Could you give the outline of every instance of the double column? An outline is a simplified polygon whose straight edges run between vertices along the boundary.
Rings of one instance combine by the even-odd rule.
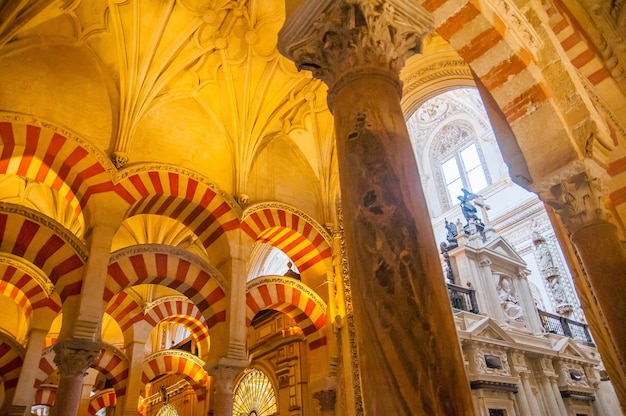
[[[567,231],[579,257],[585,272],[583,276],[577,276],[576,284],[590,326],[607,371],[612,380],[622,408],[626,409],[626,301],[619,295],[623,292],[625,282],[626,258],[615,226],[608,221],[605,202],[608,192],[602,182],[602,171],[591,160],[584,163],[576,163],[568,167],[569,172],[561,172],[553,182],[548,184],[540,193],[541,198],[555,209]]]
[[[334,116],[347,248],[365,411],[369,414],[390,414],[473,415],[473,407],[438,254],[414,156],[400,104],[401,88],[399,73],[406,57],[417,50],[430,25],[428,14],[411,1],[391,5],[375,1],[352,1],[310,0],[303,3],[297,14],[288,19],[279,35],[279,49],[296,62],[298,68],[310,70],[329,85],[329,104]],[[397,25],[398,17],[408,20],[407,24]]]

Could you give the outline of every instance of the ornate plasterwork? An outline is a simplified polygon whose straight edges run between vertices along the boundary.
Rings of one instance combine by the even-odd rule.
[[[483,4],[488,4],[492,9],[504,22],[507,32],[518,38],[522,46],[526,47],[536,58],[539,51],[543,47],[543,42],[530,23],[516,6],[513,2],[502,0],[492,0]]]
[[[407,58],[420,50],[422,40],[432,29],[431,19],[428,13],[415,3],[373,0],[340,1],[325,0],[304,2],[296,18],[287,21],[279,35],[279,50],[294,61],[299,69],[310,70],[316,78],[322,79],[329,87],[329,97],[347,78],[366,72],[374,72],[383,73],[397,80]]]

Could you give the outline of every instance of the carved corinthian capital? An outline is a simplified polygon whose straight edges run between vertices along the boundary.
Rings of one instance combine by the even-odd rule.
[[[552,186],[541,194],[543,200],[554,208],[570,232],[574,233],[581,228],[585,226],[593,223],[606,221],[605,199],[608,194],[608,190],[602,183],[600,178],[592,176],[588,170],[575,174]]]
[[[283,54],[295,62],[299,70],[303,69],[312,71],[314,76],[324,81],[328,86],[331,94],[352,77],[364,73],[376,72],[386,74],[399,82],[399,72],[408,57],[420,50],[422,40],[431,30],[431,16],[415,2],[384,0],[307,0],[287,21],[279,34],[278,48]]]
[[[102,343],[88,340],[70,338],[59,341],[53,347],[55,354],[54,361],[59,370],[61,377],[71,377],[84,376],[87,370],[100,353],[103,345]]]

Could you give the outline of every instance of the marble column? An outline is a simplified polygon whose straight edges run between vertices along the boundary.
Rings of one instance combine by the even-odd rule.
[[[35,379],[37,374],[36,370],[39,366],[40,359],[48,329],[42,328],[34,328],[30,330],[28,343],[21,370],[12,403],[8,410],[8,415],[17,416],[31,415],[31,407],[35,396],[36,390],[34,386]]]
[[[530,408],[529,401],[524,388],[522,378],[522,374],[520,374],[520,380],[518,388],[517,397],[521,416],[532,416],[533,414]]]
[[[549,410],[551,416],[555,416],[562,415],[561,410],[557,402],[557,399],[554,394],[554,391],[551,384],[550,376],[545,375],[541,375],[540,378],[541,388]]]
[[[626,299],[619,295],[623,291],[625,282],[626,258],[615,226],[607,221],[607,212],[604,201],[608,193],[599,175],[593,175],[590,167],[581,164],[572,166],[570,175],[560,174],[559,178],[564,177],[545,189],[540,195],[544,201],[552,206],[569,232],[571,240],[579,256],[598,307],[599,313],[611,339],[606,340],[602,338],[594,320],[590,319],[590,327],[592,334],[597,335],[597,345],[610,377],[615,380],[624,380],[626,373],[626,326],[623,322],[626,318]],[[626,387],[617,382],[616,391],[622,407],[626,410]],[[592,310],[589,314],[591,319],[596,312]]]
[[[530,373],[526,372],[522,372],[520,375],[522,381],[522,385],[530,407],[531,415],[537,415],[541,414],[541,412],[530,382]]]
[[[55,355],[54,361],[59,370],[60,377],[58,387],[56,393],[55,403],[49,416],[77,416],[81,398],[83,379],[92,362],[97,358],[100,353],[102,347],[102,343],[80,339],[71,338],[58,341],[54,346]]]
[[[222,359],[219,364],[211,368],[208,372],[213,379],[212,386],[214,386],[214,407],[213,416],[230,416],[233,414],[234,384],[235,379],[245,367],[240,365],[244,363],[229,363],[227,359]]]
[[[562,397],[559,389],[558,386],[557,379],[558,381],[558,376],[553,376],[549,378],[549,380],[550,384],[554,393],[554,396],[558,406],[563,416],[568,416],[568,414]]]
[[[388,414],[473,415],[472,403],[448,296],[417,167],[400,104],[401,90],[399,71],[407,57],[419,50],[421,39],[430,32],[430,16],[414,2],[307,0],[286,22],[279,35],[279,49],[302,69],[309,70],[329,86],[329,104],[334,116],[347,247],[365,412],[369,414]],[[400,17],[405,23],[395,24]]]
[[[320,407],[320,416],[335,416],[336,394],[336,390],[332,389],[329,390],[322,390],[317,392],[313,394],[313,398],[319,403]]]

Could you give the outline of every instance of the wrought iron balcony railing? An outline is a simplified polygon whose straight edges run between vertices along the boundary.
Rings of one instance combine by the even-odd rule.
[[[579,340],[591,346],[595,346],[588,330],[588,325],[560,316],[537,309],[541,322],[545,330],[550,333],[566,336],[575,340]]]
[[[450,300],[453,310],[457,311],[461,310],[477,314],[479,313],[475,295],[475,290],[468,288],[463,287],[448,283],[447,286]]]

